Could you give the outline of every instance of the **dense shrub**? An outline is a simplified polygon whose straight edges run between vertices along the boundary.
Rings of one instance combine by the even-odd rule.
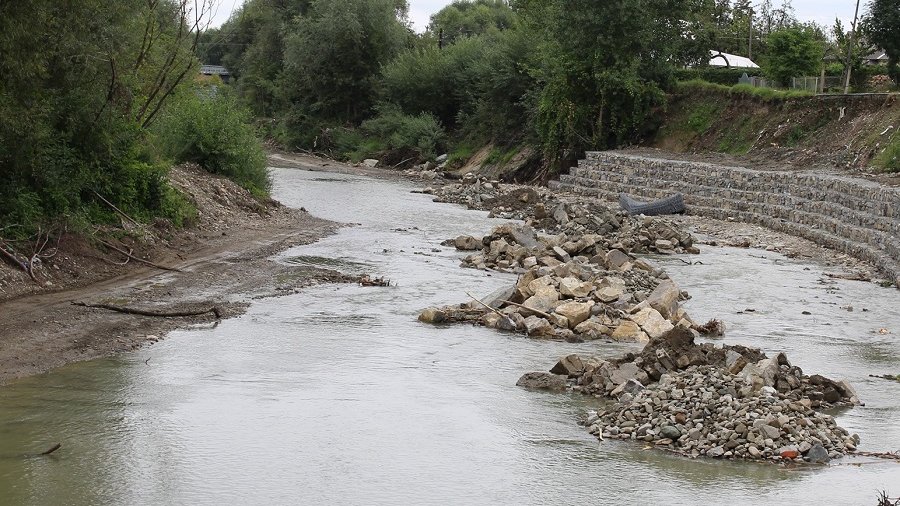
[[[445,133],[439,121],[429,113],[423,113],[416,115],[403,114],[396,106],[382,106],[376,116],[362,124],[361,129],[366,138],[380,140],[375,145],[394,150],[414,150],[424,159],[434,159],[445,142]]]
[[[760,69],[743,69],[731,68],[709,67],[696,67],[692,68],[679,69],[675,71],[675,77],[677,81],[689,81],[698,79],[712,83],[730,86],[738,84],[741,77],[746,73],[750,76],[760,75]]]
[[[195,162],[209,172],[226,176],[258,196],[267,195],[272,186],[266,166],[266,158],[259,141],[251,125],[249,112],[237,103],[226,88],[217,87],[197,88],[188,90],[170,104],[153,129],[158,137],[162,152],[177,162]]]

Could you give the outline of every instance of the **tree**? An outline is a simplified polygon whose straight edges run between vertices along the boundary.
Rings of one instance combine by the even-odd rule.
[[[895,84],[900,85],[900,0],[873,0],[869,3],[867,12],[863,17],[861,25],[863,31],[872,44],[876,45],[885,50],[888,57],[888,72]]]
[[[169,0],[143,0],[58,2],[54,0],[34,0],[27,2],[5,2],[0,5],[0,174],[0,229],[5,221],[31,225],[43,218],[79,213],[96,201],[96,193],[104,194],[120,207],[141,216],[162,210],[166,191],[164,170],[145,140],[149,127],[166,102],[198,67],[192,50],[211,6],[207,1]]]
[[[432,16],[428,28],[428,32],[436,36],[442,31],[444,43],[449,44],[463,37],[473,36],[510,29],[517,25],[518,19],[506,0],[456,0]]]
[[[302,114],[327,121],[356,123],[365,118],[374,104],[377,81],[381,67],[395,56],[406,46],[410,31],[406,23],[407,6],[405,0],[314,0],[307,15],[296,20],[285,40],[285,70],[279,83],[283,98]]]
[[[555,160],[575,158],[584,148],[608,148],[637,138],[642,129],[650,127],[648,120],[651,110],[664,102],[664,91],[672,82],[673,71],[686,34],[683,22],[696,2],[684,0],[626,0],[597,2],[592,0],[524,0],[518,4],[530,28],[540,35],[541,65],[533,71],[541,87],[536,110],[536,127],[548,159]]]
[[[818,73],[821,68],[824,51],[824,45],[818,32],[810,27],[802,26],[797,26],[775,30],[768,39],[768,50],[762,65],[766,75],[785,86],[789,85],[791,78],[804,76]]]

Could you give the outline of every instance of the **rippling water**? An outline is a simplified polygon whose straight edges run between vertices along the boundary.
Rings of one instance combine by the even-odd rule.
[[[630,347],[604,343],[571,344],[535,341],[471,326],[437,328],[415,322],[422,307],[466,300],[465,290],[484,295],[513,281],[511,276],[459,269],[459,253],[436,244],[461,233],[482,234],[497,221],[450,205],[435,204],[406,184],[345,175],[276,170],[276,198],[326,218],[358,224],[320,242],[283,253],[277,261],[299,265],[329,265],[393,279],[395,288],[322,285],[295,295],[256,302],[245,315],[215,327],[178,332],[153,347],[123,357],[74,365],[0,389],[0,504],[543,504],[553,502],[593,504],[767,504],[777,502],[832,504],[875,504],[876,489],[900,494],[900,464],[846,459],[828,468],[792,470],[766,465],[682,459],[625,442],[599,443],[575,423],[597,401],[579,396],[529,392],[513,386],[523,371],[548,369],[558,356],[574,352],[613,355]],[[862,450],[900,450],[900,385],[868,378],[868,373],[900,372],[900,294],[861,283],[820,284],[821,269],[754,251],[707,248],[696,267],[662,258],[674,279],[695,296],[686,306],[698,321],[719,316],[729,325],[726,341],[785,351],[804,370],[850,379],[868,405],[838,414],[839,423],[863,436]],[[51,457],[27,458],[20,454],[42,451],[50,441],[62,441],[63,448]],[[877,328],[890,328],[894,334],[876,335]]]

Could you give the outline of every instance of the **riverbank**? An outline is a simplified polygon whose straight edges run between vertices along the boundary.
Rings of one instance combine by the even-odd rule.
[[[273,200],[259,201],[232,182],[192,167],[175,167],[170,180],[197,206],[197,222],[180,230],[162,222],[116,233],[121,248],[130,250],[134,258],[128,259],[115,250],[91,246],[86,238],[65,234],[54,257],[45,260],[34,283],[24,272],[2,265],[0,272],[0,384],[70,363],[126,352],[157,342],[171,330],[198,325],[215,325],[219,319],[211,314],[188,318],[166,318],[134,315],[75,306],[71,303],[105,304],[160,312],[189,312],[216,307],[222,319],[242,314],[250,299],[283,295],[314,283],[346,280],[343,274],[323,268],[282,265],[270,259],[271,255],[296,245],[311,243],[337,230],[339,224],[311,216],[306,210],[288,208]],[[171,270],[155,268],[146,261]]]

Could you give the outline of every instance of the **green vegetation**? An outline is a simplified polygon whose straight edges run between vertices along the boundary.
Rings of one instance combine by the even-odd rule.
[[[868,10],[862,21],[862,29],[872,43],[885,50],[889,59],[887,66],[887,72],[896,85],[900,86],[900,0],[872,0],[868,6]]]
[[[223,175],[233,180],[259,197],[268,195],[271,185],[266,167],[266,158],[255,132],[251,126],[249,112],[238,103],[225,88],[195,88],[187,88],[181,95],[171,102],[154,126],[153,131],[158,139],[158,145],[166,156],[177,163],[188,162],[196,163],[211,173]]]
[[[679,93],[701,92],[722,93],[727,93],[734,96],[741,96],[768,102],[785,100],[795,98],[814,96],[811,92],[800,90],[781,90],[770,88],[762,88],[744,84],[740,84],[732,86],[728,86],[706,82],[701,80],[691,80],[693,81],[679,82],[673,88]]]
[[[195,15],[206,16],[209,11],[195,12],[195,2],[165,0],[152,3],[140,0],[59,2],[54,0],[35,0],[26,2],[5,2],[0,9],[0,174],[0,228],[4,236],[29,235],[40,227],[45,231],[62,221],[74,228],[118,220],[108,202],[140,221],[164,216],[178,225],[191,217],[194,209],[167,183],[167,171],[173,158],[159,146],[167,144],[157,137],[170,116],[179,114],[172,97],[183,96],[197,73]],[[218,116],[208,121],[225,130],[246,127],[230,123],[245,120],[246,116]],[[231,138],[206,139],[205,149],[214,152],[223,148],[214,142],[231,142]]]
[[[885,147],[883,151],[878,155],[874,161],[875,165],[884,171],[893,173],[900,172],[900,136],[895,129],[891,139]]]
[[[808,26],[794,26],[780,29],[772,33],[768,39],[768,50],[763,64],[766,74],[784,86],[789,86],[791,78],[801,76],[818,75],[824,53],[824,45],[820,38],[820,33]]]

